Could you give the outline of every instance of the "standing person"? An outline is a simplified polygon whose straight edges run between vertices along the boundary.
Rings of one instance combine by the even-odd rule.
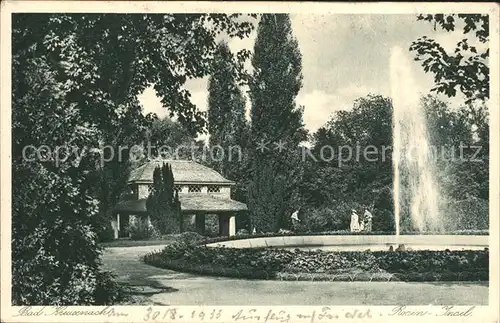
[[[365,222],[365,229],[367,232],[371,232],[372,230],[372,220],[373,216],[371,212],[366,209],[364,214]]]
[[[357,214],[355,209],[352,209],[351,219],[350,228],[351,232],[359,232],[360,228],[359,223],[359,217]]]
[[[291,216],[292,228],[293,231],[297,231],[300,221],[299,216],[298,218],[299,210],[295,210],[297,211],[293,212]]]

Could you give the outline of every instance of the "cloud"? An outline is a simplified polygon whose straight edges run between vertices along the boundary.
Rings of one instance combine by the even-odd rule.
[[[415,54],[407,52],[411,42],[425,35],[436,39],[448,47],[455,43],[461,33],[449,33],[434,31],[431,24],[417,21],[415,15],[369,15],[327,14],[323,15],[311,14],[296,14],[291,16],[292,25],[302,56],[303,87],[297,99],[298,103],[305,106],[304,121],[307,129],[314,132],[329,119],[332,113],[338,110],[351,108],[355,99],[365,96],[370,93],[389,96],[391,87],[389,65],[391,48],[396,45],[404,49],[410,59]],[[200,111],[207,111],[207,78],[187,81],[186,87],[192,93],[192,101]],[[411,61],[415,82],[425,95],[434,85],[433,74],[425,73],[419,63]],[[153,89],[148,89],[139,97],[146,112],[154,112],[161,116],[167,115]],[[228,44],[233,53],[243,49],[253,50],[256,32],[255,31],[246,39],[229,39]],[[247,97],[247,118],[249,117],[250,103]],[[248,61],[246,66],[250,71],[251,67]]]
[[[386,95],[387,89],[382,90],[377,87],[369,87],[356,83],[352,83],[343,87],[342,87],[331,93],[320,90],[312,90],[314,91],[300,93],[297,99],[298,104],[305,106],[303,119],[305,126],[311,133],[315,131],[326,123],[333,115],[336,111],[352,109],[354,101],[369,94],[379,94]]]

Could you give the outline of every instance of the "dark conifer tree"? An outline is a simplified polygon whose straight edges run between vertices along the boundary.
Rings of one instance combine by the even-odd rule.
[[[251,111],[251,138],[253,147],[257,147],[258,143],[268,143],[267,149],[256,150],[252,152],[251,180],[249,196],[250,213],[254,224],[259,223],[264,226],[256,230],[273,231],[287,226],[288,219],[287,214],[295,208],[297,185],[300,181],[302,168],[298,148],[299,143],[307,138],[302,121],[303,109],[296,104],[296,98],[302,86],[301,57],[297,41],[293,35],[290,18],[287,14],[264,14],[259,23],[252,61],[254,74],[250,83]],[[262,173],[271,174],[279,180],[269,182]],[[266,200],[281,201],[279,206],[265,202]],[[268,185],[283,186],[264,189],[260,186]],[[282,149],[277,149],[279,144],[284,145]],[[269,208],[263,208],[262,205],[269,205]]]
[[[150,194],[147,199],[146,204],[148,214],[154,227],[159,230],[161,234],[168,233],[174,233],[179,232],[180,228],[178,208],[179,209],[181,205],[176,205],[176,201],[178,201],[178,197],[174,199],[174,179],[170,164],[164,164],[160,167],[155,168],[153,175],[153,184],[150,190]]]

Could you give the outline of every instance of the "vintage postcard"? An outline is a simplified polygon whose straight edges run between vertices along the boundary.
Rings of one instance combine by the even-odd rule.
[[[492,3],[398,3],[78,1],[2,1],[1,10],[1,322],[195,322],[317,323],[340,322],[499,322],[499,66],[499,5]]]

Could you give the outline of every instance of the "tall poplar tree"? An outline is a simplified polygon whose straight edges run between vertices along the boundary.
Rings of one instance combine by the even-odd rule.
[[[294,38],[289,15],[285,14],[265,14],[260,17],[252,62],[254,73],[250,83],[251,111],[251,138],[253,147],[258,147],[258,143],[266,143],[266,149],[257,149],[252,152],[251,182],[249,188],[249,205],[252,221],[258,231],[275,231],[288,225],[288,219],[287,214],[294,208],[297,185],[301,177],[301,165],[298,145],[306,136],[302,121],[303,109],[296,104],[296,98],[302,86],[301,57],[297,40]],[[283,180],[269,182],[265,180],[261,173],[267,173]],[[265,189],[261,187],[265,185],[281,186]],[[266,208],[261,205],[272,205],[272,207]],[[272,199],[275,203],[265,203]],[[274,205],[281,202],[281,206]],[[279,147],[280,142],[283,146]]]
[[[234,180],[238,180],[241,174],[239,157],[237,147],[240,147],[242,152],[245,145],[246,122],[245,117],[245,99],[238,85],[238,70],[237,66],[233,60],[233,56],[226,42],[221,42],[218,45],[214,59],[214,69],[209,79],[208,88],[208,128],[210,136],[209,141],[214,153],[218,153],[216,160],[212,161],[211,165],[219,171],[225,176]],[[224,150],[216,149],[212,147],[219,145]]]
[[[302,121],[302,110],[297,107],[296,98],[302,86],[302,56],[299,49],[297,40],[294,38],[290,19],[287,14],[264,14],[259,23],[252,61],[254,72],[253,78],[250,84],[251,106],[252,136],[258,140],[263,139],[273,141],[286,140],[296,145],[305,138]]]

